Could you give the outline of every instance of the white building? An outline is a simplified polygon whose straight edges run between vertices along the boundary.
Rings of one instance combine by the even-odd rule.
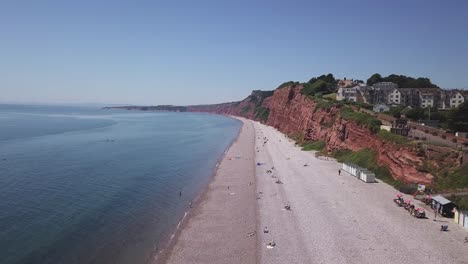
[[[352,102],[357,102],[358,98],[358,92],[359,94],[358,87],[359,86],[354,86],[356,87],[346,88],[339,88],[337,92],[336,99],[337,100],[339,101],[344,100]]]
[[[388,91],[387,98],[387,103],[388,105],[392,105],[397,104],[398,106],[401,102],[401,94],[399,90],[395,88],[392,88],[394,89]]]
[[[455,108],[459,106],[460,104],[464,103],[465,99],[462,93],[458,91],[451,93],[449,99],[448,97],[449,101],[450,108]]]

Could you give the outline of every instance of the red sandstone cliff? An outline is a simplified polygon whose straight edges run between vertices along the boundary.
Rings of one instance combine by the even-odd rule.
[[[306,97],[301,94],[302,85],[293,85],[277,89],[272,93],[255,91],[248,97],[242,101],[215,105],[195,106],[188,107],[188,111],[201,112],[208,112],[241,116],[260,121],[276,128],[280,131],[289,135],[300,134],[304,140],[310,140],[314,141],[321,140],[326,142],[326,151],[331,151],[348,149],[356,151],[366,148],[376,150],[378,163],[387,167],[395,178],[405,182],[415,182],[428,184],[432,182],[433,176],[423,170],[425,161],[434,166],[439,166],[440,162],[457,163],[457,156],[456,152],[446,155],[441,159],[437,149],[425,149],[421,154],[421,149],[411,146],[403,146],[381,140],[367,128],[361,126],[351,121],[346,120],[340,117],[340,106],[334,106],[328,109],[318,109],[315,101]]]

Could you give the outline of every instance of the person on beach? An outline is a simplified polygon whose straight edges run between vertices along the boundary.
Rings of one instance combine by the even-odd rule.
[[[182,191],[179,191],[179,197],[183,196],[182,195]]]
[[[338,171],[339,177],[341,174],[341,169],[339,169]]]

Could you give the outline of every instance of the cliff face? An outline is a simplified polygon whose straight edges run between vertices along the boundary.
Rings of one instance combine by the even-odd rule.
[[[338,105],[328,108],[317,107],[317,102],[302,95],[301,93],[302,85],[292,85],[275,90],[274,93],[260,94],[256,91],[242,101],[238,102],[206,106],[197,106],[189,107],[188,111],[195,111],[234,115],[261,121],[288,135],[299,135],[305,140],[315,141],[320,140],[325,142],[327,152],[348,149],[356,151],[366,148],[374,149],[377,153],[377,160],[379,164],[388,167],[394,178],[398,179],[404,182],[414,182],[430,184],[433,178],[424,168],[428,162],[434,166],[440,166],[441,162],[457,164],[457,155],[453,153],[440,158],[440,150],[426,149],[422,151],[416,147],[399,145],[381,140],[367,128],[360,126],[354,122],[346,120],[340,117],[340,109]],[[259,111],[263,111],[263,115],[259,115]]]

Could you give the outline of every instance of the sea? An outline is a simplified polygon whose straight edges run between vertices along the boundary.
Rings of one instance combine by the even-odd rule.
[[[208,185],[222,156],[238,134],[241,126],[240,121],[224,116],[196,113],[150,112],[64,106],[0,105],[0,264],[49,263],[153,263],[154,259],[187,211],[191,202],[198,197]]]

